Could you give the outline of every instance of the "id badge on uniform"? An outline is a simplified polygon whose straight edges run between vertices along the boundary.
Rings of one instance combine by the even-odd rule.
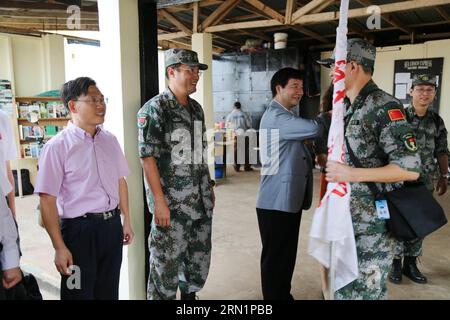
[[[378,218],[381,219],[385,220],[390,218],[388,206],[387,201],[384,199],[378,199],[380,200],[375,200],[376,209],[378,214]]]

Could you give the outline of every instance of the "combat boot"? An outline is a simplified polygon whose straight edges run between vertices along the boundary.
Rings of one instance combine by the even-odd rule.
[[[427,278],[421,273],[417,267],[416,262],[417,257],[405,256],[404,259],[403,270],[403,274],[409,278],[414,282],[422,284],[427,283]]]
[[[389,280],[393,283],[397,284],[401,282],[402,280],[402,260],[400,259],[394,259],[392,264],[391,269],[389,273]]]

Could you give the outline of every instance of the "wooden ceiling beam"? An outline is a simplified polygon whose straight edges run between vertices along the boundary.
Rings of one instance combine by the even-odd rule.
[[[199,10],[200,12],[199,4],[198,2],[194,2],[193,5],[193,15],[192,24],[193,28],[192,29],[193,33],[197,33],[198,32],[199,18]]]
[[[189,34],[192,34],[192,32],[190,28],[189,28],[171,14],[167,11],[165,9],[162,9],[158,10],[158,12],[161,16],[162,17],[167,20],[179,29],[179,30]]]
[[[38,24],[27,24],[3,23],[4,22],[0,23],[0,27],[9,28],[17,28],[21,29],[25,28],[31,30],[44,30],[42,31],[49,30],[72,30],[73,32],[73,29],[69,29],[66,24],[56,24],[52,23]],[[89,25],[81,24],[80,27],[81,28],[77,31],[99,31],[99,29],[98,25]]]
[[[378,6],[383,14],[408,11],[434,7],[442,5],[450,4],[450,0],[412,0],[408,1],[402,1]],[[339,12],[337,11],[335,12],[325,12],[321,13],[305,15],[294,21],[295,23],[302,24],[309,24],[320,23],[326,21],[333,21],[339,19]],[[366,8],[358,8],[356,9],[350,9],[348,12],[348,17],[349,19],[369,16],[372,13],[367,12]]]
[[[191,50],[192,47],[191,44],[183,42],[177,41],[171,40],[173,41],[158,41],[158,45],[162,47],[163,49],[176,48],[182,48],[186,49]],[[213,54],[217,55],[221,54],[224,50],[224,48],[218,48],[215,46],[212,47]]]
[[[435,9],[442,18],[447,21],[450,21],[450,16],[444,9],[440,7],[436,7]]]
[[[285,24],[291,24],[292,18],[292,16],[296,9],[297,4],[295,0],[288,0],[286,1],[285,18]]]
[[[252,19],[258,18],[262,16],[260,13],[255,13],[247,15],[244,16],[234,17],[226,20],[230,23],[238,22],[247,20]]]
[[[248,3],[265,14],[266,14],[271,18],[275,19],[282,23],[284,23],[285,17],[275,10],[258,0],[244,0]]]
[[[407,34],[411,34],[412,32],[412,30],[406,27],[404,27],[402,23],[397,20],[399,19],[397,19],[391,15],[381,15],[381,19],[391,25],[399,29]],[[355,0],[359,3],[364,6],[368,7],[372,5],[370,1],[366,0]]]
[[[313,0],[311,1],[305,5],[304,5],[295,12],[293,13],[292,18],[292,22],[294,22],[300,18],[301,17],[309,13],[313,10],[317,8],[319,6],[328,1],[329,0]]]
[[[45,10],[56,10],[66,12],[69,5],[62,4],[52,3],[42,1],[38,2],[18,1],[4,0],[0,0],[0,8],[13,9],[22,9]],[[91,2],[94,4],[90,6],[85,5],[80,7],[80,12],[98,12],[98,8],[95,2]]]
[[[52,17],[46,18],[18,18],[2,17],[0,24],[10,23],[23,24],[43,24],[43,23],[47,24],[51,23],[52,24],[67,24],[67,20],[63,18]],[[80,18],[80,24],[89,25],[97,25],[99,24],[98,20],[94,20],[86,19],[82,18],[81,20]]]
[[[200,8],[202,8],[216,5],[220,4],[224,2],[224,0],[203,0],[201,1],[188,4],[181,5],[170,7],[165,8],[168,12],[173,13],[181,12],[186,11],[190,11],[193,9],[193,5],[196,3],[198,4]]]
[[[164,41],[176,39],[190,36],[191,35],[183,31],[179,31],[181,32],[172,33],[158,34],[158,41]]]
[[[56,17],[66,19],[70,16],[66,12],[56,11],[31,11],[22,9],[18,10],[8,10],[0,9],[0,17],[23,18],[52,18]],[[98,20],[98,14],[94,12],[80,12],[80,18],[88,20]]]
[[[219,19],[223,19],[224,18],[224,14],[227,13],[238,4],[240,0],[229,0],[224,2],[223,2],[219,7],[215,9],[211,15],[205,20],[202,23],[200,27],[200,31],[204,32],[203,31],[210,26],[212,26],[217,23]]]
[[[8,27],[0,26],[0,33],[5,33],[14,34],[25,35],[36,36],[40,37],[40,36],[45,33],[36,30],[24,29],[25,28]]]
[[[394,16],[391,14],[390,16],[389,14],[387,15],[382,16],[383,19],[390,24],[395,27],[407,34],[410,34],[414,31],[410,28],[405,26],[405,24],[399,20]]]
[[[415,10],[425,8],[433,7],[441,5],[450,4],[450,0],[413,0],[409,1],[404,1],[378,6],[383,14],[398,12]],[[264,20],[243,22],[218,25],[205,28],[204,32],[216,32],[237,29],[245,29],[264,28],[283,25],[282,23],[275,19],[270,19],[268,20]],[[335,21],[339,19],[339,12],[321,12],[323,13],[310,14],[302,16],[293,22],[293,24],[309,25],[323,23],[329,21]],[[366,8],[358,8],[349,10],[348,15],[349,19],[364,17],[369,16],[371,12],[367,12]]]
[[[318,13],[323,11],[323,10],[331,5],[336,2],[336,3],[339,1],[333,0],[329,0],[327,1],[326,1],[322,4],[318,6],[318,7],[311,11],[311,13]]]
[[[203,30],[206,32],[217,32],[230,30],[237,29],[246,29],[261,28],[274,26],[283,25],[278,20],[272,19],[270,20],[262,20],[245,22],[237,23],[233,23],[227,24],[208,27]]]
[[[291,29],[292,29],[299,32],[309,36],[313,37],[323,43],[329,43],[331,42],[321,35],[306,28],[298,25],[291,25]]]
[[[261,32],[259,32],[255,30],[250,31],[246,30],[237,30],[242,34],[247,35],[251,37],[256,38],[269,42],[273,41],[273,38],[270,37]]]
[[[242,45],[242,41],[241,41],[238,39],[229,35],[221,35],[216,33],[214,34],[213,35],[213,40],[215,36],[216,37],[224,40],[225,41],[238,45]]]

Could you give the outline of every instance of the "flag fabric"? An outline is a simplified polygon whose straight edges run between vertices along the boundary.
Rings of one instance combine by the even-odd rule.
[[[308,250],[309,254],[319,261],[324,267],[329,269],[329,273],[333,278],[328,282],[335,285],[330,291],[333,293],[358,278],[358,264],[356,247],[350,210],[350,183],[339,183],[328,183],[327,190],[314,215],[310,231],[310,238]],[[345,108],[343,100],[345,96],[345,72],[347,53],[347,26],[348,0],[341,0],[339,25],[337,29],[336,45],[334,55],[335,66],[334,73],[333,115],[328,140],[328,160],[344,162],[344,118]]]

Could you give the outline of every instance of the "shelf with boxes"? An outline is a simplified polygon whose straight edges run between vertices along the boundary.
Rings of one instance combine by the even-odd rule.
[[[15,97],[17,108],[17,123],[18,139],[17,143],[20,147],[20,158],[38,158],[43,145],[65,127],[70,119],[68,112],[58,97]]]

